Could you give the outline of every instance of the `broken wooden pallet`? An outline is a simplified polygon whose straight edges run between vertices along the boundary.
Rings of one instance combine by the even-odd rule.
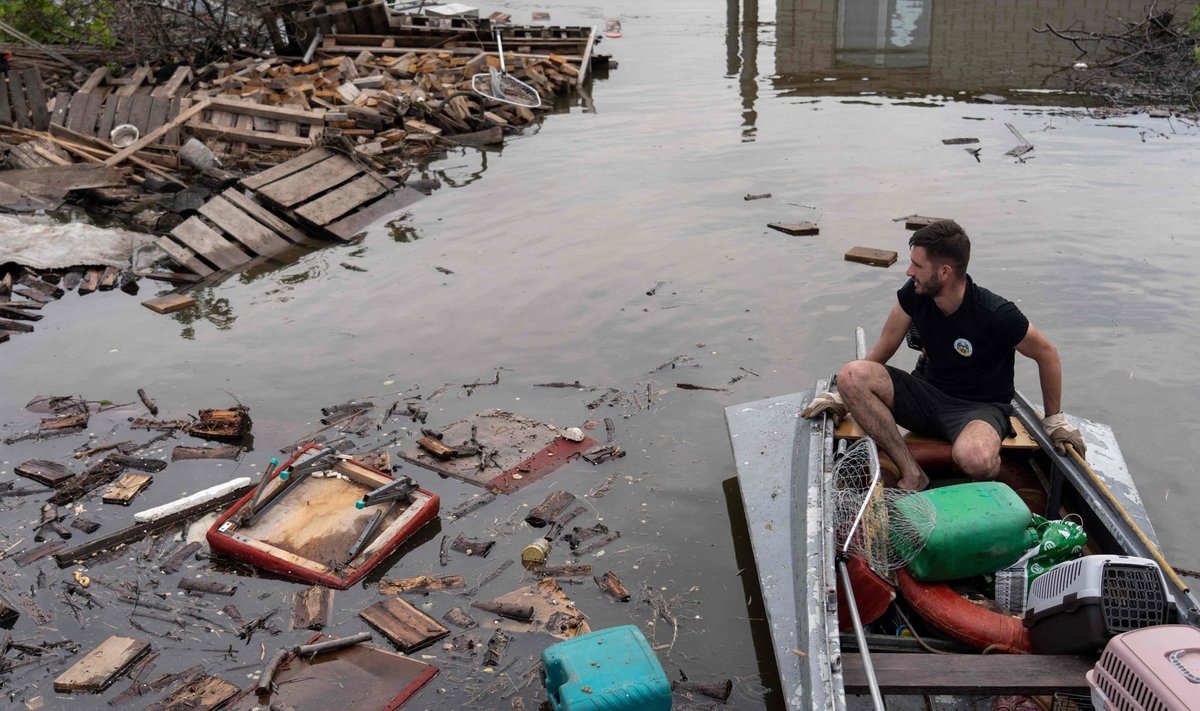
[[[300,108],[263,104],[236,96],[219,95],[212,99],[209,108],[189,120],[187,126],[192,132],[209,139],[277,148],[308,149],[323,134],[325,121],[324,111],[310,111]]]
[[[118,126],[129,124],[137,127],[140,135],[144,136],[170,122],[180,112],[180,100],[143,94],[129,96],[113,92],[106,96],[100,94],[79,91],[73,94],[63,92],[56,95],[50,123],[67,128],[79,134],[109,140],[112,129]],[[178,145],[178,135],[168,134],[164,142]]]
[[[420,199],[424,194],[409,188],[398,188],[397,183],[341,155],[324,148],[318,148],[241,181],[242,186],[255,191],[280,213],[329,237],[342,240],[349,240],[375,221]]]
[[[22,128],[43,131],[47,129],[49,120],[45,90],[39,69],[35,67],[30,67],[23,70],[11,70],[5,74],[0,74],[0,123],[16,126]]]
[[[277,217],[235,188],[231,188],[213,197],[200,208],[199,215],[191,216],[172,230],[170,236],[160,238],[156,243],[183,267],[204,277],[216,271],[240,267],[255,258],[277,254],[296,245],[309,245],[313,242],[298,229]]]

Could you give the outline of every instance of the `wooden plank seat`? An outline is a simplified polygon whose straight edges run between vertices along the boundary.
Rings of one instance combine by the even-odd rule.
[[[1038,449],[1038,445],[1032,438],[1022,423],[1015,417],[1010,417],[1010,423],[1016,434],[1003,440],[1001,444],[1003,449],[1024,449],[1029,450]],[[847,415],[838,426],[835,432],[835,438],[859,439],[866,435],[861,428],[851,417]],[[908,432],[904,436],[905,440],[911,442],[943,442],[944,440]]]
[[[313,242],[298,229],[273,215],[251,198],[240,193],[237,188],[229,188],[221,194],[213,196],[199,210],[199,215],[193,215],[173,229],[170,236],[160,238],[156,243],[184,268],[205,277],[215,271],[239,268],[255,258],[277,254],[297,245],[310,246]]]
[[[872,653],[871,658],[881,693],[901,695],[955,694],[961,693],[983,695],[1018,693],[1022,694],[1089,693],[1085,675],[1093,666],[1095,659],[1081,656],[1048,655],[966,654]],[[869,690],[861,655],[855,651],[843,651],[842,658],[844,686],[847,694],[866,694]]]

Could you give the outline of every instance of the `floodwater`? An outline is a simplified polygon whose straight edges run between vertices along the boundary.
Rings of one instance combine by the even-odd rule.
[[[579,461],[462,521],[441,523],[441,534],[496,535],[499,544],[486,561],[458,556],[447,569],[437,565],[438,536],[429,536],[386,574],[390,577],[458,572],[475,581],[535,537],[509,516],[557,487],[580,494],[619,473],[613,492],[588,504],[621,538],[587,563],[616,573],[634,593],[633,602],[616,604],[587,584],[566,588],[595,629],[633,622],[648,631],[671,678],[736,680],[731,709],[772,708],[779,703],[722,413],[725,406],[807,388],[853,354],[853,328],[862,324],[873,339],[902,282],[908,232],[893,219],[914,213],[957,218],[974,238],[971,273],[978,283],[1014,300],[1061,351],[1067,409],[1113,427],[1170,562],[1200,569],[1195,462],[1200,434],[1200,299],[1194,286],[1200,262],[1200,130],[1185,122],[1140,114],[1104,120],[1089,117],[1054,75],[1076,59],[1073,47],[1029,29],[1137,16],[1142,2],[934,2],[930,0],[697,3],[693,0],[564,5],[501,4],[518,22],[548,8],[555,23],[604,25],[605,17],[621,17],[626,36],[600,44],[621,66],[592,82],[593,111],[578,101],[497,151],[457,150],[427,167],[445,186],[354,244],[334,246],[206,289],[199,311],[160,317],[117,291],[50,305],[36,333],[4,344],[0,420],[28,425],[23,403],[38,394],[73,394],[128,403],[143,386],[169,416],[243,402],[254,417],[255,449],[240,463],[179,463],[159,474],[134,509],[155,505],[237,474],[254,474],[278,449],[314,428],[321,407],[363,397],[385,407],[401,393],[445,391],[428,405],[430,426],[441,427],[473,412],[497,406],[565,426],[609,415],[628,457],[595,467]],[[287,628],[287,595],[300,585],[228,572],[242,583],[233,600],[247,618],[277,606],[280,636],[256,635],[251,644],[189,628],[181,640],[151,637],[163,654],[153,676],[202,662],[210,672],[242,686],[263,653],[306,637]],[[55,618],[38,630],[25,615],[13,633],[18,639],[75,639],[86,650],[113,632],[137,635],[119,602],[75,620],[56,599],[67,575],[46,559],[36,598]],[[437,644],[424,651],[443,673],[405,708],[507,707],[499,694],[471,701],[497,674],[449,660]],[[654,393],[650,407],[585,408],[601,392],[538,388],[535,383],[577,380],[588,386]],[[49,687],[63,662],[13,675],[13,705],[42,694],[48,708],[68,707]],[[357,612],[379,598],[372,588],[337,595],[331,634],[359,632]],[[8,446],[0,456],[4,479],[24,459],[66,457],[76,440]],[[902,260],[887,270],[845,262],[841,254],[856,245],[897,250]],[[545,638],[515,642],[502,669],[518,687]],[[473,487],[405,467],[451,508],[474,493]],[[14,542],[37,517],[36,504],[8,500],[3,534]],[[133,554],[90,571],[96,579],[155,578]],[[658,623],[639,592],[646,584],[661,591],[678,617],[677,633]],[[5,585],[18,592],[37,588],[37,568],[4,563]],[[767,222],[819,222],[820,236],[794,238],[766,228]],[[484,599],[519,587],[523,572],[516,565],[479,593]],[[129,514],[89,500],[87,510],[114,531]],[[436,592],[418,603],[435,618],[463,600]],[[1018,387],[1040,400],[1034,366],[1018,364]],[[1022,162],[1003,154],[1019,142],[1007,123],[1036,147]],[[942,138],[978,137],[979,159]],[[501,383],[467,392],[460,384],[490,380],[498,370]],[[972,102],[981,92],[1007,96],[1003,105]],[[728,389],[722,392],[678,390],[678,382]],[[97,416],[91,430],[103,440],[110,426]],[[161,576],[162,592],[175,595],[175,576]],[[538,683],[519,692],[533,707]],[[679,367],[654,370],[679,355]]]

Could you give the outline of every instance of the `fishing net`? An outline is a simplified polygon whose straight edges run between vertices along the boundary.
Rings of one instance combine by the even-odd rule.
[[[541,104],[540,94],[536,90],[506,73],[501,72],[494,68],[490,68],[488,74],[475,74],[472,78],[472,87],[474,91],[484,97],[495,101],[528,108],[538,108]]]
[[[876,571],[895,570],[908,564],[924,547],[935,525],[936,513],[928,498],[906,490],[885,488],[879,480],[879,460],[875,443],[870,438],[864,438],[851,445],[834,466],[832,499],[834,532],[839,550],[863,559]]]

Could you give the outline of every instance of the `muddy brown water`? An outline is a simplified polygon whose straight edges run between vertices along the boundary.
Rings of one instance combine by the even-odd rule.
[[[853,327],[862,324],[873,339],[903,280],[906,231],[892,219],[914,213],[957,218],[974,238],[973,277],[1016,302],[1063,354],[1066,408],[1113,427],[1170,561],[1198,569],[1195,459],[1200,433],[1200,299],[1194,286],[1200,259],[1200,139],[1194,125],[1140,114],[1100,121],[1077,111],[1081,98],[1056,93],[1053,73],[1075,60],[1074,50],[1028,29],[1138,15],[1142,2],[936,3],[929,1],[710,4],[667,0],[550,7],[554,22],[594,25],[621,16],[626,37],[601,44],[621,66],[593,83],[594,113],[575,103],[497,151],[455,151],[427,167],[445,186],[357,243],[317,251],[287,265],[253,271],[203,292],[198,310],[159,317],[117,291],[49,305],[36,333],[4,344],[0,408],[6,436],[35,420],[20,407],[36,394],[72,394],[129,403],[143,386],[170,417],[240,401],[252,409],[255,449],[241,462],[179,462],[159,474],[131,510],[157,505],[234,475],[254,475],[280,447],[315,427],[320,407],[360,397],[386,407],[401,392],[444,393],[428,404],[431,427],[495,406],[566,426],[609,415],[628,457],[595,467],[580,461],[459,521],[442,521],[411,544],[385,575],[464,574],[472,584],[535,537],[513,514],[559,487],[581,495],[614,474],[615,486],[578,524],[602,521],[622,537],[583,561],[616,573],[635,595],[631,603],[612,603],[588,581],[565,587],[596,628],[633,622],[648,632],[671,678],[736,679],[732,708],[770,708],[779,703],[723,418],[724,406],[807,388],[853,354]],[[1,562],[10,594],[28,591],[54,617],[39,629],[25,612],[13,633],[18,640],[74,638],[85,651],[113,632],[148,637],[162,653],[150,677],[198,664],[238,685],[247,685],[261,654],[308,638],[287,628],[288,594],[301,586],[234,568],[185,570],[240,583],[235,598],[205,601],[216,610],[232,601],[247,619],[279,606],[276,637],[258,632],[251,641],[140,618],[152,635],[129,627],[127,607],[96,587],[106,606],[74,616],[57,598],[69,573],[46,561],[23,568]],[[471,701],[503,672],[517,687],[547,638],[516,640],[499,672],[426,648],[443,672],[405,708],[507,708],[505,692]],[[69,661],[12,672],[4,689],[15,708],[41,694],[47,709],[70,706],[49,684]],[[137,579],[181,604],[176,576],[156,575],[139,556],[147,544],[90,572],[96,580]],[[29,457],[66,459],[79,437],[3,447],[0,479]],[[438,539],[461,532],[499,541],[487,560],[454,555],[448,567],[437,566]],[[336,594],[331,635],[361,631],[357,612],[378,599],[369,586]],[[30,536],[39,500],[6,500],[2,534],[11,542]],[[404,469],[453,508],[478,489],[408,467]],[[902,261],[887,270],[846,263],[841,254],[856,245],[897,250]],[[644,393],[648,384],[653,403],[586,409],[607,387]],[[668,630],[642,601],[647,584],[672,601],[679,632]],[[129,522],[130,511],[86,500],[83,507],[109,531]],[[90,431],[103,441],[141,408],[94,417]],[[411,600],[434,617],[466,601],[449,592]],[[765,228],[773,222],[818,221],[820,236],[790,237]],[[524,584],[515,565],[479,593],[487,600]],[[1018,143],[1007,122],[1037,147],[1021,162],[1002,155]],[[1035,367],[1019,363],[1018,386],[1039,400]],[[978,137],[981,159],[940,139]],[[599,391],[544,389],[534,384],[576,380]],[[499,6],[521,21],[541,5],[511,3]],[[971,102],[980,92],[1005,95],[1004,105]],[[467,391],[460,384],[490,380],[499,369],[501,384]],[[728,388],[727,392],[678,390],[679,382]],[[531,705],[540,697],[536,681],[518,693]],[[565,545],[557,542],[549,561],[564,562]],[[89,705],[126,688],[123,680]],[[678,367],[654,370],[678,355]]]

